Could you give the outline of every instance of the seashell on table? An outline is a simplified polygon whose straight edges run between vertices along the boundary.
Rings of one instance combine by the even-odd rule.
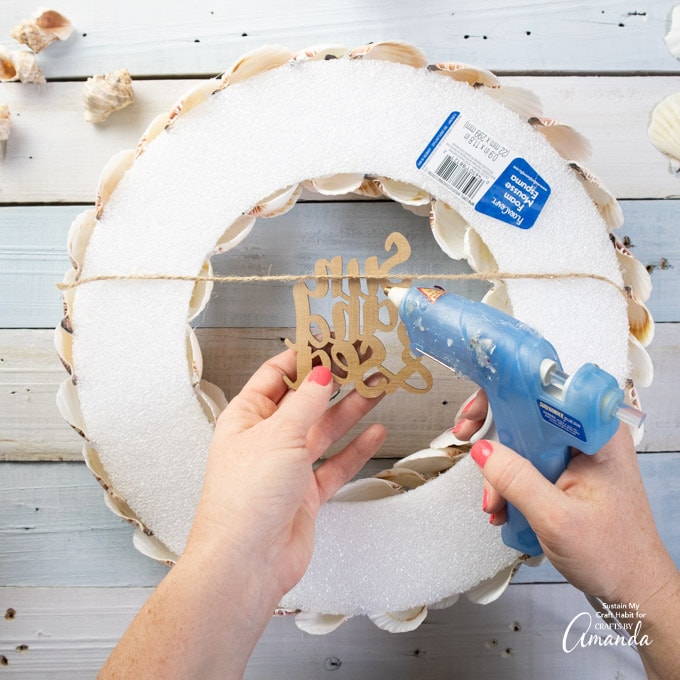
[[[505,101],[498,80],[470,67],[462,81],[451,75],[464,70],[439,66],[429,70],[424,52],[396,40],[348,50],[318,47],[296,53],[277,46],[248,52],[224,76],[194,90],[150,125],[136,149],[119,153],[107,166],[100,181],[96,206],[75,222],[68,239],[72,267],[64,280],[78,282],[97,275],[165,274],[192,277],[211,271],[206,255],[227,250],[246,238],[258,216],[272,217],[294,206],[302,186],[334,195],[341,190],[377,197],[383,194],[429,214],[433,236],[450,258],[461,258],[496,282],[486,299],[543,332],[556,347],[568,372],[591,360],[612,373],[637,405],[633,379],[649,382],[651,367],[645,347],[653,332],[653,321],[644,304],[650,281],[609,234],[622,221],[615,198],[578,161],[565,159],[528,120],[541,114],[535,97],[514,91]],[[63,416],[85,437],[85,460],[107,491],[108,505],[138,526],[134,545],[157,560],[172,561],[182,552],[202,483],[203,465],[216,414],[226,405],[225,394],[201,379],[200,349],[186,320],[207,305],[210,287],[189,281],[100,281],[64,291],[65,319],[56,331],[55,342],[70,375],[60,388],[59,403]],[[451,606],[462,593],[482,604],[499,596],[526,557],[504,546],[480,509],[481,477],[462,443],[437,438],[438,447],[423,449],[372,480],[350,484],[320,511],[313,561],[301,582],[281,601],[282,610],[302,610],[299,625],[310,632],[328,632],[353,615],[366,615],[387,631],[411,630],[424,620],[428,607]],[[483,193],[473,199],[469,188],[491,191],[499,180],[481,184],[447,158],[472,128],[504,150],[498,170],[531,167],[533,188],[550,186],[551,192],[527,229],[477,209]],[[501,281],[500,272],[546,275],[538,279]],[[446,149],[433,141],[450,119]],[[438,163],[422,161],[425,149],[436,155]],[[573,272],[610,281],[568,278]]]

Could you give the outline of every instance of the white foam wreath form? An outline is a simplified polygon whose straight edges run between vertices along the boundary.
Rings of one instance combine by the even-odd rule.
[[[157,273],[196,276],[227,228],[269,195],[305,180],[341,173],[365,173],[406,182],[455,207],[482,237],[502,271],[524,273],[592,273],[623,284],[606,225],[565,160],[525,121],[481,91],[426,69],[386,61],[343,58],[282,64],[220,90],[180,116],[134,159],[126,157],[123,174],[89,230],[79,277]],[[187,319],[194,286],[190,281],[98,281],[76,288],[68,298],[73,337],[71,368],[78,380],[60,395],[62,411],[87,437],[86,452],[97,475],[105,482],[117,511],[135,519],[155,541],[156,557],[169,560],[182,553],[202,484],[204,463],[213,427],[187,363]],[[282,608],[332,614],[327,630],[348,615],[367,614],[388,630],[379,613],[408,611],[392,620],[422,620],[425,605],[453,602],[458,594],[481,588],[478,600],[485,601],[484,583],[507,580],[520,555],[502,544],[499,532],[480,510],[481,475],[467,457],[432,481],[407,493],[373,501],[328,503],[320,512],[313,560],[301,583],[283,599]],[[452,110],[461,111],[531,164],[553,189],[534,228],[521,230],[476,212],[416,167],[416,159]],[[567,372],[590,360],[612,373],[623,386],[629,374],[627,305],[618,291],[600,280],[508,280],[507,289],[514,315],[538,329],[556,346]]]

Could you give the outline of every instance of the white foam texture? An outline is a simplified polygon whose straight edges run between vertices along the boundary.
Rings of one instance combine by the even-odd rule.
[[[285,65],[224,89],[185,115],[153,141],[120,182],[105,209],[86,252],[83,275],[159,273],[194,276],[227,226],[266,196],[305,179],[337,173],[369,173],[409,182],[456,207],[476,228],[504,271],[549,273],[588,272],[622,283],[604,223],[563,159],[527,123],[480,91],[423,69],[379,61],[341,59]],[[202,483],[205,457],[212,431],[192,388],[186,355],[186,321],[192,283],[172,281],[104,281],[76,289],[73,318],[77,387],[86,429],[115,488],[156,536],[177,554],[183,550]],[[300,609],[348,614],[379,612],[430,603],[489,579],[516,559],[517,553],[502,546],[498,530],[487,526],[480,510],[479,474],[471,463],[458,465],[421,489],[377,502],[330,504],[321,513],[312,567],[286,602]],[[532,165],[551,187],[552,193],[534,228],[521,230],[475,212],[416,167],[416,159],[450,112],[462,111]],[[555,345],[567,371],[592,360],[623,381],[626,377],[628,325],[624,301],[615,289],[599,281],[522,281],[507,282],[515,315],[544,333]]]

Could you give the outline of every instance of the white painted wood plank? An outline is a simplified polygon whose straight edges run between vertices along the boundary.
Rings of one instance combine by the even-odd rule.
[[[83,120],[81,97],[82,83],[56,82],[41,86],[28,86],[18,83],[3,83],[2,98],[12,112],[12,134],[7,143],[4,158],[0,158],[0,203],[93,202],[100,171],[110,157],[119,150],[134,147],[147,125],[156,114],[170,109],[178,97],[197,81],[193,80],[164,80],[160,81],[139,81],[134,84],[137,103],[117,113],[99,126]],[[561,120],[582,131],[591,141],[594,151],[589,166],[619,198],[662,198],[680,195],[680,181],[668,171],[666,160],[648,141],[646,131],[650,110],[663,98],[680,90],[680,76],[634,77],[543,77],[515,76],[505,82],[533,90],[544,101],[544,115]]]
[[[0,584],[14,586],[155,586],[166,573],[166,568],[141,555],[132,546],[132,527],[112,513],[104,503],[103,491],[83,463],[0,463]],[[680,453],[640,454],[639,460],[645,485],[660,534],[676,563],[680,568],[680,506],[677,502],[677,490],[680,479]],[[564,578],[547,563],[537,568],[521,567],[514,580],[519,583],[564,582]],[[390,460],[372,460],[359,476],[369,476],[392,465]]]
[[[51,331],[0,330],[0,460],[81,460],[81,440],[62,419],[54,403],[58,386],[67,377],[53,348]],[[422,448],[436,435],[450,427],[459,405],[475,388],[471,382],[458,379],[449,371],[433,365],[434,386],[428,395],[396,394],[386,399],[366,418],[365,423],[383,422],[388,430],[388,438],[380,452],[379,457],[403,456]],[[222,388],[229,398],[236,394],[254,371],[263,361],[285,348],[281,338],[292,335],[288,329],[200,329],[198,333],[204,360],[204,377]],[[643,439],[638,450],[652,452],[680,450],[680,437],[675,396],[680,378],[680,324],[658,324],[656,339],[649,350],[656,367],[656,377],[651,387],[640,391],[643,407],[648,414]],[[409,421],[404,421],[402,413],[410,413]],[[356,435],[360,428],[355,428],[347,437]]]
[[[566,584],[511,586],[501,599],[484,607],[463,600],[447,610],[432,611],[423,625],[414,632],[391,635],[379,630],[364,616],[349,621],[329,636],[311,636],[298,630],[291,617],[273,618],[254,651],[245,675],[246,680],[346,678],[353,680],[410,680],[417,678],[456,680],[504,678],[508,680],[543,680],[547,678],[590,680],[614,679],[643,680],[645,676],[637,653],[630,647],[584,647],[565,654],[562,647],[564,634],[572,619],[585,611],[596,618],[582,594]],[[5,659],[1,672],[10,673],[9,677],[36,680],[91,680],[121,635],[150,592],[146,589],[110,588],[0,588],[0,613],[12,608],[14,617],[0,619],[0,653]],[[582,616],[568,639],[567,644],[587,629]],[[201,613],[187,613],[188,621]],[[591,628],[591,633],[608,634]]]
[[[216,274],[260,275],[270,273],[309,273],[318,257],[336,255],[362,258],[383,252],[385,238],[393,229],[404,233],[412,245],[412,257],[401,271],[469,273],[468,265],[448,259],[434,243],[426,218],[418,217],[390,202],[363,202],[351,203],[325,202],[316,204],[301,203],[288,213],[273,220],[260,220],[249,237],[234,251],[212,258]],[[71,266],[66,253],[66,239],[70,224],[84,206],[0,207],[0,328],[41,328],[57,326],[62,316],[61,296],[55,285]],[[676,217],[679,209],[678,201],[621,201],[626,223],[618,232],[619,238],[627,238],[637,258],[652,269],[653,295],[647,304],[657,322],[680,321],[680,307],[677,294],[680,279],[680,241],[677,237]],[[251,284],[247,287],[229,286],[229,305],[224,294],[226,285],[217,285],[207,310],[194,324],[202,326],[294,326],[294,311],[289,287]],[[479,299],[485,289],[484,284],[458,282],[454,288],[461,294]],[[294,253],[289,246],[295,240],[300,246]],[[323,245],[318,241],[321,228],[323,232]]]
[[[386,39],[401,39],[420,45],[434,61],[457,60],[505,70],[620,71],[674,70],[678,65],[663,44],[667,18],[674,3],[670,0],[657,0],[640,5],[632,0],[604,0],[598,3],[533,0],[522,2],[483,0],[459,0],[455,3],[438,0],[415,4],[407,0],[338,3],[330,0],[252,0],[247,3],[216,3],[205,0],[184,4],[120,0],[113,11],[106,11],[101,0],[61,0],[58,9],[71,18],[77,28],[68,43],[55,45],[40,55],[40,64],[49,78],[82,77],[124,66],[137,75],[219,73],[244,52],[262,44],[280,43],[295,49],[326,43],[354,46]],[[14,24],[29,15],[33,8],[22,0],[3,0],[0,34],[6,36]]]

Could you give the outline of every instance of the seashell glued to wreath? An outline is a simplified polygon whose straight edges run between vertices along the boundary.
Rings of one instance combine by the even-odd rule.
[[[37,63],[34,52],[18,51],[12,51],[0,45],[0,82],[6,82],[19,81],[24,83],[43,84],[46,82],[45,76]]]
[[[394,40],[355,48],[317,47],[295,52],[279,46],[260,48],[245,55],[219,79],[208,80],[151,123],[135,149],[119,153],[105,166],[94,206],[75,221],[67,239],[72,266],[63,280],[77,285],[64,291],[65,318],[55,333],[55,344],[69,375],[60,389],[58,404],[65,419],[85,438],[85,461],[106,490],[108,506],[136,526],[135,547],[155,559],[170,563],[182,554],[202,486],[205,459],[217,414],[226,406],[226,395],[203,380],[200,347],[187,321],[207,305],[211,287],[193,278],[211,273],[208,254],[224,252],[247,239],[258,217],[274,217],[294,206],[303,187],[331,195],[386,196],[426,215],[435,241],[450,258],[463,259],[493,282],[484,300],[532,326],[555,345],[567,373],[590,361],[613,374],[630,402],[639,407],[634,381],[649,384],[652,366],[645,348],[653,334],[653,321],[646,306],[651,281],[611,232],[623,219],[614,197],[564,147],[565,138],[586,147],[568,129],[542,121],[540,127],[561,130],[557,138],[539,133],[530,118],[542,116],[536,96],[512,89],[510,107],[501,80],[481,69],[438,64],[431,69],[422,50]],[[462,594],[481,605],[501,596],[519,565],[536,563],[505,545],[480,508],[482,477],[463,443],[448,430],[374,478],[346,484],[319,512],[313,557],[304,578],[280,601],[281,611],[298,612],[297,625],[311,633],[328,633],[353,616],[366,615],[382,629],[398,633],[421,625],[429,609],[453,605]],[[493,421],[489,412],[482,431],[491,436]],[[164,280],[133,280],[138,275],[165,276]]]
[[[73,30],[72,22],[55,10],[49,9],[41,9],[29,20],[24,20],[12,29],[11,36],[20,43],[28,46],[35,54],[56,41],[64,41],[69,38]]]
[[[96,75],[88,78],[83,89],[83,101],[85,109],[85,119],[90,122],[97,123],[104,122],[113,112],[123,109],[134,102],[134,97],[131,77],[127,69],[122,68],[116,71],[101,75]]]
[[[676,59],[680,59],[680,5],[676,5],[672,10],[669,21],[670,25],[667,33],[664,38],[664,41],[669,51]]]
[[[653,145],[669,159],[671,171],[675,173],[680,172],[680,92],[667,97],[655,106],[651,114],[648,129],[648,136]]]
[[[0,104],[0,142],[4,142],[9,138],[10,132],[10,111],[8,105],[4,104]]]

